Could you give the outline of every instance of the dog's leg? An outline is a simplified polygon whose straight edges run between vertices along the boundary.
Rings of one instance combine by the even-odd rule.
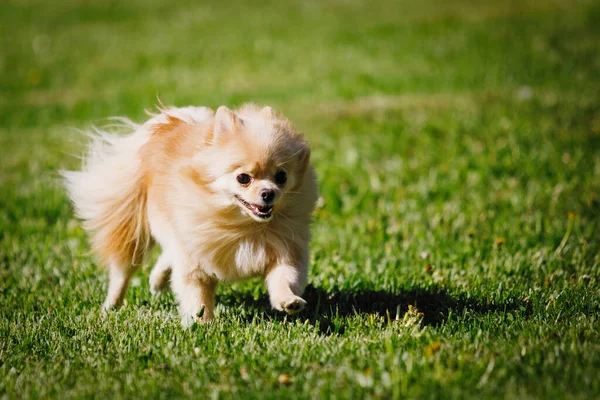
[[[103,310],[107,311],[112,308],[120,306],[128,286],[129,281],[135,270],[132,266],[112,262],[109,267],[109,283],[107,295],[103,305]]]
[[[152,294],[155,295],[159,294],[165,287],[171,276],[171,263],[172,261],[168,252],[164,251],[159,257],[154,267],[153,268],[149,278],[150,284],[150,289]]]
[[[172,288],[179,302],[179,308],[183,326],[188,327],[201,319],[203,323],[214,319],[214,307],[215,295],[217,284],[216,280],[199,278],[197,272],[188,272],[180,268],[174,267],[171,278]]]
[[[306,301],[298,296],[303,293],[306,284],[307,268],[306,266],[295,267],[287,264],[277,264],[268,271],[265,279],[272,307],[278,310],[293,314],[302,310],[306,306]]]

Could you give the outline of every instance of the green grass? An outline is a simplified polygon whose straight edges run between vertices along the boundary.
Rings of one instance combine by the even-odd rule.
[[[7,1],[0,6],[0,397],[49,397],[380,398],[600,398],[600,3],[588,1],[336,1],[242,2],[223,5],[165,1]],[[248,101],[267,103],[287,114],[310,139],[324,203],[316,212],[306,312],[291,318],[270,311],[261,281],[219,287],[216,323],[182,330],[172,295],[151,299],[145,266],[129,291],[124,308],[105,317],[99,311],[108,278],[92,256],[55,171],[76,167],[85,142],[73,128],[86,128],[116,114],[142,120],[144,108],[154,107],[157,94],[165,104],[236,105]],[[280,374],[288,374],[289,382],[280,383]]]

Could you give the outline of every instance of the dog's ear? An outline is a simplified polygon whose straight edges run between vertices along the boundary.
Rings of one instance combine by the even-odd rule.
[[[260,111],[260,115],[264,118],[268,120],[273,119],[275,116],[273,111],[271,107],[270,106],[266,106]]]
[[[224,106],[222,106],[217,109],[215,115],[213,133],[213,141],[218,141],[231,135],[235,134],[238,130],[243,124],[242,122],[231,110]]]

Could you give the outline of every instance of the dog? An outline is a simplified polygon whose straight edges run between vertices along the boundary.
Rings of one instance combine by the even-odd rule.
[[[215,111],[205,107],[162,108],[145,123],[138,125],[125,118],[120,119],[130,132],[125,135],[96,130],[80,171],[63,171],[68,192],[76,213],[90,237],[93,251],[109,269],[109,287],[102,309],[109,310],[121,304],[130,280],[153,245],[158,242],[162,250],[150,275],[150,289],[156,294],[162,291],[169,281],[176,297],[183,326],[212,320],[214,316],[215,292],[219,282],[229,282],[256,277],[264,277],[272,308],[292,314],[304,309],[306,302],[301,296],[306,285],[309,257],[310,225],[318,194],[316,174],[310,163],[310,147],[303,135],[297,132],[286,118],[270,108],[247,104],[236,110],[221,106]]]

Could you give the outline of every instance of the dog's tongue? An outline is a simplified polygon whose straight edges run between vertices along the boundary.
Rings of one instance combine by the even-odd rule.
[[[272,206],[262,206],[254,204],[249,204],[251,208],[252,208],[254,212],[264,214],[268,213],[271,210]]]
[[[266,213],[270,211],[271,210],[271,206],[256,206],[256,208],[259,212],[264,213]]]

